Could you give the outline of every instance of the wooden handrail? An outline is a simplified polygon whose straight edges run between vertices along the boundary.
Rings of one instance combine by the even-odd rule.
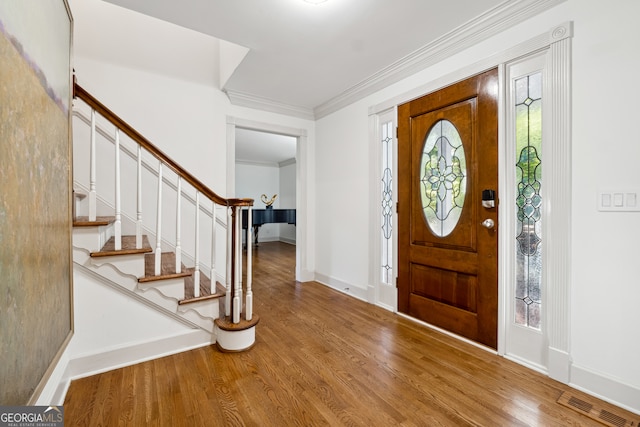
[[[231,207],[253,206],[253,199],[245,198],[233,198],[227,199],[220,196],[184,169],[167,155],[154,145],[131,126],[114,113],[92,95],[74,81],[74,98],[79,98],[141,146],[161,162],[166,165],[190,184],[198,191],[214,202],[219,205]]]

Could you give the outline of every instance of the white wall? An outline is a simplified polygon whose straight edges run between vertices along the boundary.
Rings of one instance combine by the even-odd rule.
[[[242,198],[250,198],[254,199],[254,208],[261,209],[265,207],[261,201],[261,195],[266,194],[269,199],[275,194],[279,195],[273,205],[274,208],[280,208],[280,198],[279,179],[280,173],[278,165],[263,165],[240,163],[236,163],[236,196]],[[280,236],[277,224],[265,224],[259,228],[259,241],[278,241]]]
[[[70,4],[74,18],[74,66],[78,82],[82,86],[171,157],[219,194],[225,195],[226,148],[224,136],[226,124],[225,116],[218,112],[227,108],[228,101],[222,92],[216,89],[218,40],[97,0],[71,0]]]
[[[296,167],[295,163],[284,166],[253,164],[237,162],[235,172],[236,196],[242,198],[251,198],[255,200],[254,208],[263,209],[264,205],[261,201],[261,195],[266,194],[269,199],[275,194],[278,196],[272,206],[276,209],[296,209],[296,203],[295,191],[296,187]],[[270,241],[282,241],[295,244],[295,226],[287,224],[264,224],[259,231],[259,241],[265,242]]]
[[[72,358],[76,358],[99,354],[116,349],[130,346],[142,342],[149,342],[182,334],[193,329],[184,324],[160,313],[146,305],[112,289],[103,282],[98,282],[90,275],[85,272],[75,269],[74,274],[74,335],[69,348]]]
[[[370,235],[369,212],[370,200],[368,119],[367,103],[359,102],[317,122],[316,171],[317,204],[316,239],[316,276],[317,280],[352,294],[365,300],[365,292],[369,279],[369,255]]]
[[[351,286],[351,292],[363,295],[368,276],[367,257],[371,236],[369,232],[368,133],[368,108],[423,86],[541,34],[566,21],[573,21],[575,25],[573,44],[573,91],[572,238],[571,357],[573,361],[571,380],[572,384],[640,412],[640,366],[637,362],[640,351],[640,341],[637,337],[640,284],[635,266],[639,254],[637,243],[640,239],[640,213],[605,213],[596,211],[596,194],[599,188],[640,190],[640,176],[635,162],[640,158],[640,145],[635,140],[640,86],[633,83],[640,64],[637,42],[640,38],[640,27],[634,21],[640,13],[640,3],[634,0],[621,0],[611,3],[571,0],[555,8],[360,101],[317,122],[316,179],[318,213],[316,225],[316,275],[336,287]]]
[[[605,213],[596,210],[596,192],[603,189],[640,191],[640,173],[636,162],[640,157],[640,145],[637,140],[638,105],[635,101],[640,95],[640,86],[632,84],[640,67],[640,56],[637,43],[640,38],[640,28],[636,19],[640,14],[640,3],[632,0],[618,1],[611,3],[571,1],[571,15],[576,23],[576,35],[574,40],[573,127],[573,147],[572,248],[573,252],[572,315],[572,352],[576,373],[586,378],[595,371],[640,390],[640,341],[638,337],[640,289],[637,266],[640,253],[637,246],[640,239],[640,213]],[[640,395],[634,408],[640,411]]]
[[[279,208],[284,209],[296,209],[296,162],[282,164],[279,169],[280,170],[279,185],[280,190],[279,201]],[[279,224],[280,241],[296,244],[296,226],[289,224]]]
[[[229,105],[228,97],[219,89],[219,40],[205,35],[98,0],[69,0],[74,20],[74,65],[78,83],[153,143],[214,191],[224,197],[233,197],[226,194],[227,168],[227,140],[226,129],[228,117],[304,130],[307,135],[307,146],[303,148],[312,153],[314,141],[313,121]]]

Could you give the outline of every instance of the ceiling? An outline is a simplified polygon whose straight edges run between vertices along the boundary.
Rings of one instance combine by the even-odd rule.
[[[235,153],[237,162],[271,166],[275,166],[288,161],[295,159],[297,139],[296,137],[275,134],[240,128],[236,128],[236,148]]]
[[[223,88],[233,100],[250,99],[263,101],[265,105],[289,106],[295,112],[311,112],[308,118],[317,118],[318,108],[330,104],[346,94],[372,85],[382,78],[387,84],[399,68],[434,53],[433,48],[449,40],[458,40],[465,34],[472,36],[474,44],[521,19],[522,10],[549,8],[559,0],[333,0],[316,5],[300,0],[104,0],[111,3],[248,48],[247,54]]]

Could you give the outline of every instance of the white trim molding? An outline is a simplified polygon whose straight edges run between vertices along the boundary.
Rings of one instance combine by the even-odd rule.
[[[291,105],[237,91],[224,90],[232,104],[245,107],[313,120],[322,118],[424,69],[533,17],[568,0],[507,0],[479,16],[456,28],[408,55],[391,64],[323,103],[312,108]]]
[[[317,119],[324,117],[346,106],[420,71],[481,42],[562,3],[567,0],[517,0],[504,2],[476,18],[453,30],[383,69],[315,108],[314,114]]]
[[[571,381],[569,385],[586,393],[625,409],[640,415],[640,389],[625,383],[622,379],[609,377],[601,373],[593,371],[585,367],[573,364],[571,368]]]
[[[227,95],[232,105],[245,107],[301,118],[311,120],[315,120],[313,109],[304,107],[291,105],[282,103],[268,99],[241,92],[229,90],[223,90]]]
[[[550,33],[551,43],[549,49],[550,60],[547,78],[549,90],[547,96],[551,114],[545,115],[550,121],[549,131],[544,135],[550,139],[544,146],[542,155],[545,166],[545,177],[546,197],[543,239],[548,242],[552,240],[554,245],[546,245],[543,254],[543,279],[545,283],[549,348],[548,347],[549,377],[565,383],[569,383],[571,364],[570,352],[571,264],[571,198],[572,190],[571,145],[571,39],[573,35],[573,25],[569,22],[555,28]]]
[[[312,239],[309,235],[312,222],[313,210],[311,206],[312,201],[309,193],[310,161],[310,149],[308,141],[308,130],[299,128],[292,128],[284,126],[227,116],[227,177],[228,193],[235,196],[235,134],[236,128],[241,128],[297,137],[295,164],[296,162],[296,169],[296,271],[295,276],[297,280],[302,282],[312,280],[313,276],[312,259],[313,248],[311,243]]]
[[[350,284],[342,280],[329,276],[323,274],[315,273],[314,281],[335,290],[365,302],[370,303],[369,298],[369,291],[368,287]]]

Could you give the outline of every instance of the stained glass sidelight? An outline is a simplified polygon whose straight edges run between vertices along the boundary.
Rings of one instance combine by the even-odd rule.
[[[381,258],[382,262],[381,269],[381,283],[392,284],[392,258],[393,254],[392,249],[393,212],[392,175],[392,162],[393,122],[384,122],[381,127],[382,156],[381,205]]]
[[[431,231],[439,237],[445,237],[453,231],[459,220],[461,215],[466,193],[466,158],[460,135],[455,126],[449,120],[439,120],[430,130],[425,139],[421,162],[420,176],[421,198],[424,216]]]
[[[515,105],[516,149],[516,172],[517,194],[516,203],[517,213],[516,236],[516,255],[517,259],[515,303],[515,323],[535,329],[541,329],[542,242],[541,237],[542,226],[541,219],[542,198],[540,194],[542,165],[540,159],[542,139],[542,73],[537,73],[515,80],[516,101]]]

